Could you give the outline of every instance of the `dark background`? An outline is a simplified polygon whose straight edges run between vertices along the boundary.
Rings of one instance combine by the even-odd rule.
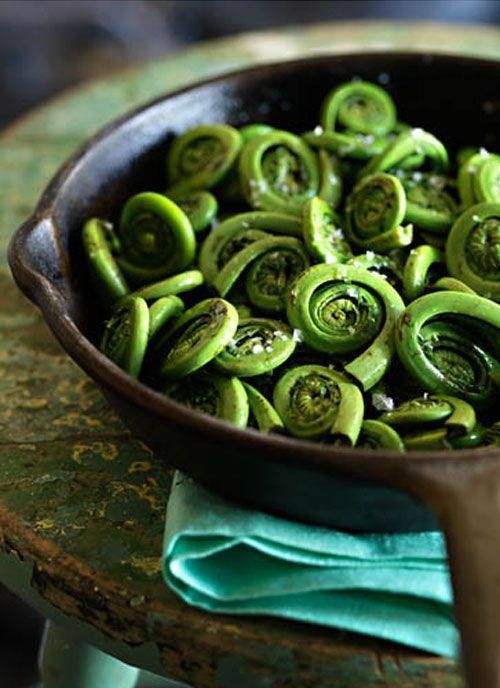
[[[359,19],[422,19],[446,22],[500,22],[500,0],[273,0],[269,1],[219,0],[102,0],[89,1],[67,0],[0,0],[0,126],[46,97],[78,82],[144,60],[153,58],[181,48],[191,43],[249,30],[266,29],[284,25]]]
[[[79,82],[183,48],[191,43],[250,30],[262,30],[285,25],[361,19],[415,19],[462,23],[500,23],[500,0],[272,0],[267,2],[258,0],[98,0],[85,2],[74,0],[0,0],[0,127],[51,95]],[[43,620],[0,587],[0,688],[24,688],[36,682],[36,654]]]

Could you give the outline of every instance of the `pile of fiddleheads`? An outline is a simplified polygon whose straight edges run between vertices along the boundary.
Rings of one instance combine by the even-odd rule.
[[[263,122],[237,128],[226,124],[198,125],[174,139],[167,152],[167,180],[162,192],[145,190],[131,197],[118,212],[116,225],[103,218],[90,218],[83,227],[82,241],[90,278],[105,318],[100,350],[126,372],[185,405],[236,425],[337,445],[399,451],[418,449],[453,449],[500,444],[500,422],[497,410],[500,388],[500,156],[480,148],[462,148],[452,158],[441,141],[431,133],[399,121],[392,95],[373,83],[354,81],[339,85],[325,96],[319,125],[304,133],[291,133]]]

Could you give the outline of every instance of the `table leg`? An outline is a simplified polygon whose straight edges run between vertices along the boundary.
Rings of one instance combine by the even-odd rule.
[[[40,670],[43,688],[135,688],[140,672],[138,668],[132,667],[101,651],[85,643],[78,641],[64,630],[50,622],[47,622],[42,643],[40,655]]]

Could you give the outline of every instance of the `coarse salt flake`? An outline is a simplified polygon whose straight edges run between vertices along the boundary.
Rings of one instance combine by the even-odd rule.
[[[372,403],[375,409],[381,411],[390,411],[394,409],[395,405],[394,399],[388,396],[381,392],[372,393]]]

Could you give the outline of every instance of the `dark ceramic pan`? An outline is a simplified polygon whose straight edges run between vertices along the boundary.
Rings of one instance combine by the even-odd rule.
[[[500,450],[491,448],[406,455],[376,451],[333,449],[316,444],[239,429],[179,405],[135,381],[100,354],[93,344],[93,312],[80,249],[80,230],[84,219],[91,215],[115,216],[117,209],[134,191],[164,189],[164,152],[171,137],[198,123],[263,121],[298,132],[316,125],[320,103],[329,87],[356,76],[375,81],[382,74],[389,78],[387,87],[397,101],[401,119],[429,129],[452,146],[476,143],[497,151],[500,147],[500,62],[458,57],[404,53],[375,54],[324,56],[250,69],[208,81],[166,96],[118,120],[97,135],[62,167],[42,196],[35,212],[12,238],[8,259],[18,286],[41,308],[49,325],[68,353],[98,384],[129,428],[159,455],[218,492],[234,500],[295,519],[356,531],[387,532],[427,530],[440,526],[445,530],[452,565],[459,621],[463,636],[469,685],[478,688],[500,688]]]

